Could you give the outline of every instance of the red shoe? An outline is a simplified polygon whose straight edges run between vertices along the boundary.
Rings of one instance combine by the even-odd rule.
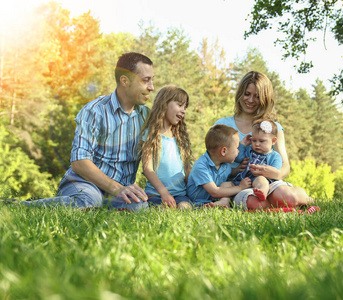
[[[306,213],[311,214],[315,213],[320,210],[320,208],[316,206],[311,206],[307,208]]]

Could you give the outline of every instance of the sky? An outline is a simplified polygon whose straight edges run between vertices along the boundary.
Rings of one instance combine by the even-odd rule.
[[[255,47],[259,49],[267,63],[269,70],[278,72],[281,79],[285,81],[286,89],[297,90],[301,87],[307,89],[311,94],[313,85],[318,77],[330,89],[329,79],[343,67],[343,46],[338,46],[337,42],[329,35],[326,35],[325,46],[323,40],[323,33],[319,32],[317,36],[318,40],[308,48],[307,58],[312,60],[315,66],[309,74],[297,74],[294,65],[298,62],[290,59],[282,60],[282,47],[273,45],[278,35],[275,30],[268,30],[244,40],[244,31],[249,29],[250,24],[247,19],[253,5],[254,0],[128,0],[56,0],[55,2],[61,3],[63,8],[68,9],[74,16],[90,11],[92,16],[100,21],[100,25],[102,33],[119,32],[128,32],[138,36],[140,32],[138,23],[143,22],[146,26],[152,23],[161,33],[166,33],[168,28],[175,27],[183,30],[190,40],[193,49],[199,49],[202,38],[207,38],[210,43],[214,43],[218,39],[220,45],[225,51],[228,62],[233,62],[237,58],[242,58],[246,55],[248,47]],[[29,10],[43,2],[48,2],[48,0],[0,0],[0,17],[8,28]],[[341,99],[342,95],[337,98]]]

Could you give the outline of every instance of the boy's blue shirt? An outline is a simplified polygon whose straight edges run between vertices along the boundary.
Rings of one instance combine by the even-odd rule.
[[[201,155],[198,160],[194,163],[193,167],[189,175],[187,185],[187,194],[190,199],[194,202],[199,202],[199,200],[207,200],[211,201],[213,199],[209,193],[202,186],[207,183],[214,182],[218,186],[224,182],[227,181],[232,171],[230,163],[222,163],[218,170],[213,162],[210,157],[206,150],[205,154]]]

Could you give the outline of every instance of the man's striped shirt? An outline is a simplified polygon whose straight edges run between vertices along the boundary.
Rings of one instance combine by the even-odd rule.
[[[134,184],[139,163],[137,153],[140,131],[149,113],[149,107],[136,105],[134,109],[130,115],[122,109],[115,92],[107,96],[102,96],[87,104],[81,109],[75,119],[76,127],[74,140],[72,144],[71,161],[87,159],[91,160],[101,171],[111,178],[125,186]]]

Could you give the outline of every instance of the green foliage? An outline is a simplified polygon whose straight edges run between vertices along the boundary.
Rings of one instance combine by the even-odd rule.
[[[291,174],[287,177],[287,181],[291,182],[294,186],[298,186],[304,188],[307,193],[313,198],[327,201],[332,200],[335,190],[335,182],[334,184],[335,175],[331,171],[331,167],[325,164],[321,164],[316,166],[316,162],[310,159],[306,159],[303,161],[296,162],[292,161],[291,164]]]
[[[334,178],[335,188],[334,197],[337,198],[343,199],[343,168],[341,168],[335,172],[335,180]]]
[[[5,206],[0,203],[0,299],[7,299],[201,299],[340,299],[343,292],[342,275],[343,260],[342,251],[343,244],[342,217],[343,211],[342,200],[318,204],[323,211],[313,215],[253,213],[243,213],[238,210],[206,210],[180,211],[171,209],[143,211],[136,214],[118,213],[101,208],[93,211],[74,210],[64,207],[50,208],[28,208],[17,205]]]
[[[40,195],[43,197],[49,197],[53,196],[50,186],[51,184],[50,179],[52,175],[40,171],[38,166],[19,148],[12,144],[16,142],[16,141],[10,134],[3,125],[0,125],[0,196],[15,197],[19,195],[25,198],[28,198],[34,195]]]
[[[339,45],[342,44],[343,36],[342,24],[343,16],[343,12],[341,4],[341,0],[324,1],[308,0],[256,0],[250,14],[250,29],[244,33],[244,38],[255,35],[264,30],[271,29],[277,22],[277,31],[282,33],[281,37],[276,39],[275,43],[280,44],[284,50],[283,59],[290,57],[299,60],[301,55],[305,59],[298,63],[298,73],[308,73],[313,66],[312,61],[306,61],[306,54],[309,43],[317,40],[312,37],[312,33],[318,31],[323,31],[324,37],[327,31],[331,31],[334,35]],[[333,93],[336,94],[343,91],[342,78],[343,70],[341,73],[333,77],[334,88]]]

